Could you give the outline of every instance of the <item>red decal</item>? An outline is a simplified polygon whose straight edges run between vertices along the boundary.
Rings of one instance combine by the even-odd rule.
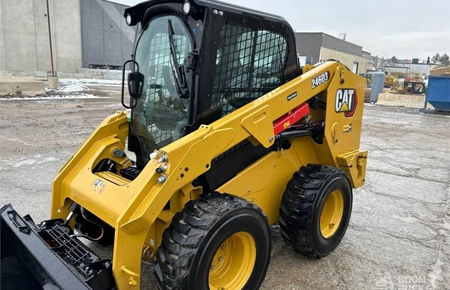
[[[355,89],[354,96],[354,105],[352,107],[351,111],[347,112],[344,113],[345,117],[353,117],[357,107],[358,103],[357,89],[356,91]]]
[[[309,106],[307,103],[305,103],[297,107],[287,114],[286,114],[278,119],[273,123],[274,133],[275,135],[280,133],[289,128],[305,116],[309,114],[310,113]]]

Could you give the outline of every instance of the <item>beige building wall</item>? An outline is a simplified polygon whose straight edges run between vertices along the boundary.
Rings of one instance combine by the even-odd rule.
[[[334,50],[322,47],[321,46],[320,56],[320,60],[332,59],[336,59],[345,65],[352,71],[354,63],[358,63],[358,69],[357,74],[364,73],[369,69],[369,70],[373,69],[373,64],[367,60],[368,59],[362,57],[349,54]]]
[[[0,71],[51,71],[50,57],[47,13],[45,0],[0,0]],[[80,0],[49,0],[49,7],[52,31],[53,57],[55,70],[63,72],[74,72],[81,67],[82,61],[81,38]]]

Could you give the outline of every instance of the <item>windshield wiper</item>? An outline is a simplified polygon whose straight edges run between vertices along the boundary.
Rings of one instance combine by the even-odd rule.
[[[170,50],[172,61],[174,66],[172,70],[174,77],[176,85],[176,89],[178,94],[180,98],[189,98],[189,93],[188,89],[186,85],[186,78],[183,66],[179,65],[175,47],[174,40],[174,31],[172,23],[170,19],[168,21],[168,30]]]

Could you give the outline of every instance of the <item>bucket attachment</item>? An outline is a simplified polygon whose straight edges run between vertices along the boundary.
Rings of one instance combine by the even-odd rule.
[[[59,219],[45,221],[38,225],[35,224],[29,215],[21,217],[9,203],[0,209],[1,220],[1,289],[17,290],[26,289],[102,290],[109,290],[116,289],[115,283],[112,273],[112,262],[108,259],[101,259],[95,254],[75,236],[71,228],[65,225],[63,220]]]

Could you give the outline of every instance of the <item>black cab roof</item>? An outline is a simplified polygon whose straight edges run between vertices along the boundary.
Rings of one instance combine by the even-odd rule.
[[[213,0],[189,0],[192,3],[198,6],[201,6],[207,8],[215,9],[236,14],[246,15],[264,19],[270,21],[282,23],[290,27],[290,25],[285,18],[280,16],[260,11],[221,1]],[[141,21],[146,10],[151,7],[155,5],[169,3],[183,3],[188,0],[154,0],[149,0],[128,8],[125,10],[124,15],[125,16],[129,14],[133,16],[137,22]]]

